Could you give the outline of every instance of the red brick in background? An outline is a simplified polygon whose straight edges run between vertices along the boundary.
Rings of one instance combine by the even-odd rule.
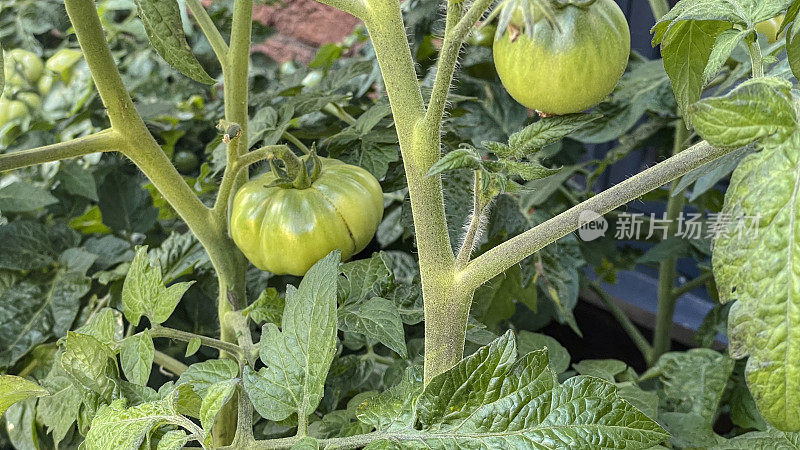
[[[254,45],[253,49],[264,53],[280,63],[292,60],[304,63],[310,62],[319,46],[331,42],[339,42],[349,35],[358,23],[358,19],[348,14],[321,4],[313,0],[283,0],[284,6],[255,6],[254,11],[254,19],[273,28],[276,32],[265,42]],[[214,0],[202,0],[206,6]]]

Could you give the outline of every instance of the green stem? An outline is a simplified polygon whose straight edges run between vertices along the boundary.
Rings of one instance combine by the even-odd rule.
[[[187,5],[197,21],[201,29],[208,40],[218,60],[223,67],[227,65],[228,50],[228,46],[218,29],[199,0],[187,0]]]
[[[661,18],[669,12],[670,8],[667,0],[649,0],[650,6],[656,21],[660,20]]]
[[[673,293],[676,274],[677,256],[668,256],[659,263],[658,298],[658,308],[654,333],[653,350],[649,363],[654,363],[664,353],[669,351],[671,339],[671,331],[673,323],[673,319],[677,298]],[[678,181],[674,180],[670,186],[665,219],[667,223],[667,237],[674,236],[678,230],[678,218],[685,205],[685,197],[681,195],[672,195],[675,190]],[[673,155],[678,155],[683,151],[688,132],[683,120],[678,120],[675,125],[675,131],[673,151]]]
[[[333,103],[329,103],[322,108],[322,112],[327,114],[340,120],[346,123],[351,126],[355,125],[357,122],[357,120],[337,105]]]
[[[615,318],[646,360],[649,360],[652,348],[647,340],[631,320],[625,313],[616,303],[607,292],[606,292],[595,282],[591,282],[590,287],[598,296],[604,304],[609,312]]]
[[[463,270],[457,274],[457,283],[474,289],[541,249],[579,228],[579,215],[584,211],[591,211],[600,214],[605,214],[703,165],[729,153],[732,149],[716,148],[704,141],[636,175],[523,233],[490,250],[474,260]]]
[[[310,153],[310,149],[306,145],[290,132],[287,131],[283,133],[282,137],[293,144],[299,149],[306,155]]]
[[[4,172],[34,165],[77,157],[94,153],[117,151],[121,149],[123,142],[119,134],[110,129],[106,129],[97,133],[67,141],[37,148],[0,155],[0,172]]]
[[[757,40],[754,36],[752,36],[745,39],[746,40],[748,49],[750,54],[752,66],[752,77],[757,78],[764,77],[764,72],[763,57],[761,48]]]
[[[348,13],[356,17],[365,21],[370,14],[363,1],[361,0],[316,0],[318,2],[335,8]]]
[[[478,236],[484,217],[484,212],[486,205],[482,198],[481,192],[482,178],[481,171],[477,169],[474,173],[473,198],[473,213],[468,227],[464,237],[464,240],[456,258],[455,269],[459,270],[463,268],[468,264],[475,246],[475,242]]]
[[[466,326],[466,317],[462,314],[450,315],[446,324],[437,315],[445,311],[468,311],[469,305],[453,304],[466,301],[466,295],[456,296],[450,295],[455,260],[449,238],[444,208],[441,176],[426,176],[429,169],[441,156],[439,124],[432,128],[420,126],[425,113],[423,101],[398,0],[369,0],[368,7],[372,15],[366,22],[381,70],[394,117],[407,178],[414,222],[425,308],[425,347],[425,379],[429,380],[434,376],[449,368],[463,356],[463,330]]]
[[[149,333],[152,338],[168,338],[184,342],[188,342],[198,337],[202,345],[218,349],[218,350],[243,357],[243,350],[238,345],[209,337],[166,327],[158,326],[153,326]]]
[[[185,372],[189,367],[176,359],[160,351],[154,351],[153,363],[178,376]]]
[[[709,271],[702,274],[696,278],[674,289],[672,294],[675,298],[679,298],[684,295],[700,287],[705,286],[708,281],[713,279],[713,272]]]

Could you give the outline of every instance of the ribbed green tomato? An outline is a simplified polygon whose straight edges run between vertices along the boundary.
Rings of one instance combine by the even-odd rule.
[[[497,71],[505,88],[513,98],[526,107],[544,113],[561,115],[583,111],[601,102],[614,88],[625,70],[630,52],[630,31],[624,14],[613,0],[555,0],[553,20],[558,29],[539,14],[529,33],[525,28],[522,11],[515,11],[508,29],[494,41],[494,59]]]
[[[233,201],[230,228],[234,241],[249,260],[258,268],[278,274],[304,275],[316,262],[334,250],[340,249],[342,260],[346,260],[365,248],[374,235],[383,215],[383,198],[380,184],[370,173],[360,167],[349,165],[333,159],[320,158],[322,165],[318,178],[306,189],[287,188],[279,186],[268,187],[277,179],[272,171],[250,181],[238,191]]]
[[[34,53],[21,49],[13,49],[6,53],[4,62],[6,83],[13,86],[35,85],[42,74],[44,69],[44,64],[40,58]]]
[[[45,68],[49,71],[59,74],[62,80],[68,84],[72,77],[73,68],[78,61],[82,58],[82,54],[79,50],[68,48],[62,48],[55,53],[45,62]]]

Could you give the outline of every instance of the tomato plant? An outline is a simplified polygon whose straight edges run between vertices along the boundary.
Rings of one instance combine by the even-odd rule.
[[[349,37],[320,46],[310,63],[273,61],[253,47],[276,33],[253,19],[279,10],[248,0],[209,3],[192,0],[5,0],[0,3],[0,43],[4,48],[0,130],[0,413],[0,448],[187,448],[244,449],[365,448],[791,448],[800,435],[796,318],[798,254],[795,243],[800,154],[798,0],[693,0],[649,2],[653,17],[629,14],[633,29],[650,28],[656,50],[631,52],[628,26],[620,11],[641,5],[607,0],[507,0],[492,8],[492,0],[320,0],[361,20]],[[773,44],[756,36],[765,21],[781,20]],[[483,30],[497,41],[474,41]]]

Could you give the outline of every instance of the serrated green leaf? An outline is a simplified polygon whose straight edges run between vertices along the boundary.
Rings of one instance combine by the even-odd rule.
[[[38,222],[19,220],[0,226],[0,268],[15,270],[26,270],[43,269],[55,263],[61,253],[68,248],[78,246],[80,239],[79,235],[72,230],[62,225],[48,227]]]
[[[25,399],[51,395],[49,391],[43,387],[33,382],[21,377],[10,375],[0,375],[0,416],[2,416],[10,406]]]
[[[556,174],[562,170],[562,168],[548,168],[537,162],[519,162],[507,160],[502,162],[507,172],[512,175],[516,175],[527,181],[531,181],[549,177]]]
[[[189,340],[184,357],[188,357],[194,355],[199,349],[201,345],[201,341],[199,337],[194,337]]]
[[[31,212],[56,203],[59,201],[48,190],[25,181],[16,181],[1,188],[0,189],[0,210],[3,214],[14,213]]]
[[[711,447],[711,450],[760,450],[789,449],[800,448],[800,433],[789,433],[774,429],[769,430],[746,433]]]
[[[147,253],[147,246],[137,248],[137,253],[132,262],[127,276],[123,285],[122,295],[123,311],[126,317],[132,324],[137,325],[142,316],[147,316],[154,324],[161,324],[169,318],[180,300],[188,289],[194,282],[186,282],[176,283],[166,288],[162,279],[160,267],[152,265]]]
[[[421,428],[396,429],[392,433],[392,442],[399,449],[505,448],[535,449],[544,448],[604,448],[647,449],[660,442],[668,436],[661,427],[621,398],[613,385],[591,377],[575,377],[559,385],[553,372],[548,367],[547,352],[543,350],[532,352],[515,362],[516,350],[513,334],[509,332],[458,363],[455,367],[431,380],[416,403],[416,415]],[[377,442],[369,448],[392,448]]]
[[[672,352],[662,355],[657,362],[642,378],[647,378],[657,375],[662,383],[668,410],[674,412],[691,414],[701,419],[710,431],[716,416],[718,407],[734,365],[734,361],[728,356],[709,349],[692,349],[685,352]]]
[[[611,359],[590,359],[588,360],[583,360],[577,363],[573,364],[573,368],[580,374],[600,378],[613,383],[617,375],[625,371],[627,364],[622,361]]]
[[[317,450],[321,447],[319,441],[315,438],[308,436],[301,438],[296,444],[294,444],[290,450]]]
[[[106,370],[110,362],[116,355],[110,348],[93,337],[72,332],[68,332],[65,342],[65,348],[61,360],[61,364],[64,369],[78,385],[103,397],[110,395],[114,386],[113,380],[107,376]]]
[[[160,246],[149,251],[149,256],[153,266],[159,266],[162,271],[164,283],[170,283],[182,276],[190,274],[195,268],[208,262],[208,254],[191,232],[181,233],[173,232]]]
[[[216,421],[216,416],[222,408],[230,399],[233,395],[239,379],[230,379],[215,383],[209,387],[203,399],[200,409],[200,418],[202,426],[207,432],[209,436]]]
[[[104,405],[100,407],[91,422],[91,426],[81,447],[87,450],[105,450],[109,449],[130,450],[138,450],[143,444],[149,447],[151,433],[158,427],[169,424],[186,425],[187,420],[177,414],[170,398],[157,401],[144,403],[127,409],[125,399],[116,400],[109,405]]]
[[[0,321],[3,325],[0,329],[0,367],[8,366],[14,363],[36,345],[41,343],[52,337],[62,337],[72,325],[80,307],[80,301],[91,289],[91,281],[84,276],[58,271],[51,280],[41,284],[34,284],[28,281],[18,283],[3,292],[3,300],[0,304]]]
[[[793,412],[800,406],[800,354],[795,350],[800,344],[800,296],[794,288],[798,283],[796,266],[800,265],[800,254],[796,243],[800,241],[795,223],[800,212],[800,136],[796,132],[783,144],[763,150],[744,159],[732,176],[722,213],[734,218],[725,231],[715,242],[712,263],[721,302],[737,301],[730,309],[728,324],[731,356],[737,359],[750,355],[745,372],[749,387],[764,418],[778,428],[789,431],[800,430],[800,417]],[[757,232],[736,229],[739,217],[745,217],[744,227],[748,226],[747,218],[758,218]]]
[[[75,162],[62,162],[57,177],[67,191],[71,194],[83,197],[96,202],[99,201],[97,193],[97,188],[93,174]]]
[[[704,73],[709,61],[713,47],[720,33],[730,28],[730,23],[718,21],[679,21],[671,27],[662,45],[662,52],[665,69],[671,80],[675,97],[682,115],[687,116],[686,112],[688,107],[700,99],[704,83]]]
[[[186,76],[198,82],[210,85],[215,84],[215,80],[207,74],[191,51],[185,38],[178,2],[174,0],[134,0],[137,6],[139,15],[143,23],[150,42],[156,50],[167,62]]]
[[[255,322],[259,324],[266,322],[277,325],[281,324],[282,317],[285,306],[285,300],[279,294],[275,288],[266,288],[259,296],[257,300],[250,305],[244,310],[244,314]]]
[[[423,392],[423,375],[422,368],[418,366],[413,366],[406,369],[402,378],[399,383],[380,394],[358,405],[356,415],[360,421],[371,426],[380,431],[393,431],[398,429],[409,428],[414,425],[413,402]]]
[[[720,72],[724,64],[730,57],[732,52],[740,43],[744,37],[751,33],[749,30],[739,30],[731,29],[724,31],[718,36],[711,53],[706,67],[703,73],[704,84],[706,84],[715,78]]]
[[[517,346],[521,355],[525,355],[528,353],[546,348],[548,351],[548,357],[551,368],[558,374],[565,372],[569,367],[571,358],[569,352],[555,339],[545,334],[533,333],[522,329],[517,336]]]
[[[407,352],[403,324],[397,307],[394,302],[377,296],[359,303],[345,305],[338,311],[338,328],[343,331],[363,334],[369,339],[378,341],[397,353],[403,358],[407,358]]]
[[[508,150],[504,153],[495,153],[500,157],[517,159],[522,158],[548,145],[558,141],[601,117],[596,114],[570,114],[558,116],[545,117],[520,131],[511,135],[509,139]],[[506,150],[495,146],[494,152]]]
[[[42,381],[42,385],[47,388],[51,395],[39,399],[37,406],[37,420],[46,427],[56,445],[63,440],[74,424],[79,414],[83,397],[82,388],[76,385],[60,363],[62,353],[57,353],[54,359],[55,363],[52,366],[46,378]]]
[[[450,152],[445,155],[430,168],[426,176],[431,176],[439,174],[446,171],[460,169],[469,169],[474,170],[480,168],[481,164],[481,158],[473,148],[461,148]]]
[[[147,329],[140,334],[128,337],[122,343],[120,350],[120,361],[122,370],[129,382],[142,386],[147,385],[153,363],[154,353],[154,347],[152,339]]]
[[[747,81],[723,97],[707,98],[692,105],[688,110],[697,132],[712,145],[719,147],[742,147],[764,137],[770,137],[781,142],[798,128],[797,117],[790,94],[791,84],[783,80],[774,78],[759,78]]]
[[[276,421],[283,420],[295,413],[309,415],[313,413],[322,398],[325,380],[336,350],[336,297],[340,256],[338,251],[334,251],[314,265],[305,276],[297,289],[289,285],[286,294],[286,305],[280,331],[275,324],[266,324],[263,330],[260,345],[260,358],[268,366],[256,372],[247,365],[244,374],[244,387],[259,414],[268,419]]]
[[[181,450],[189,440],[189,437],[184,430],[170,430],[161,437],[158,443],[156,450]]]

